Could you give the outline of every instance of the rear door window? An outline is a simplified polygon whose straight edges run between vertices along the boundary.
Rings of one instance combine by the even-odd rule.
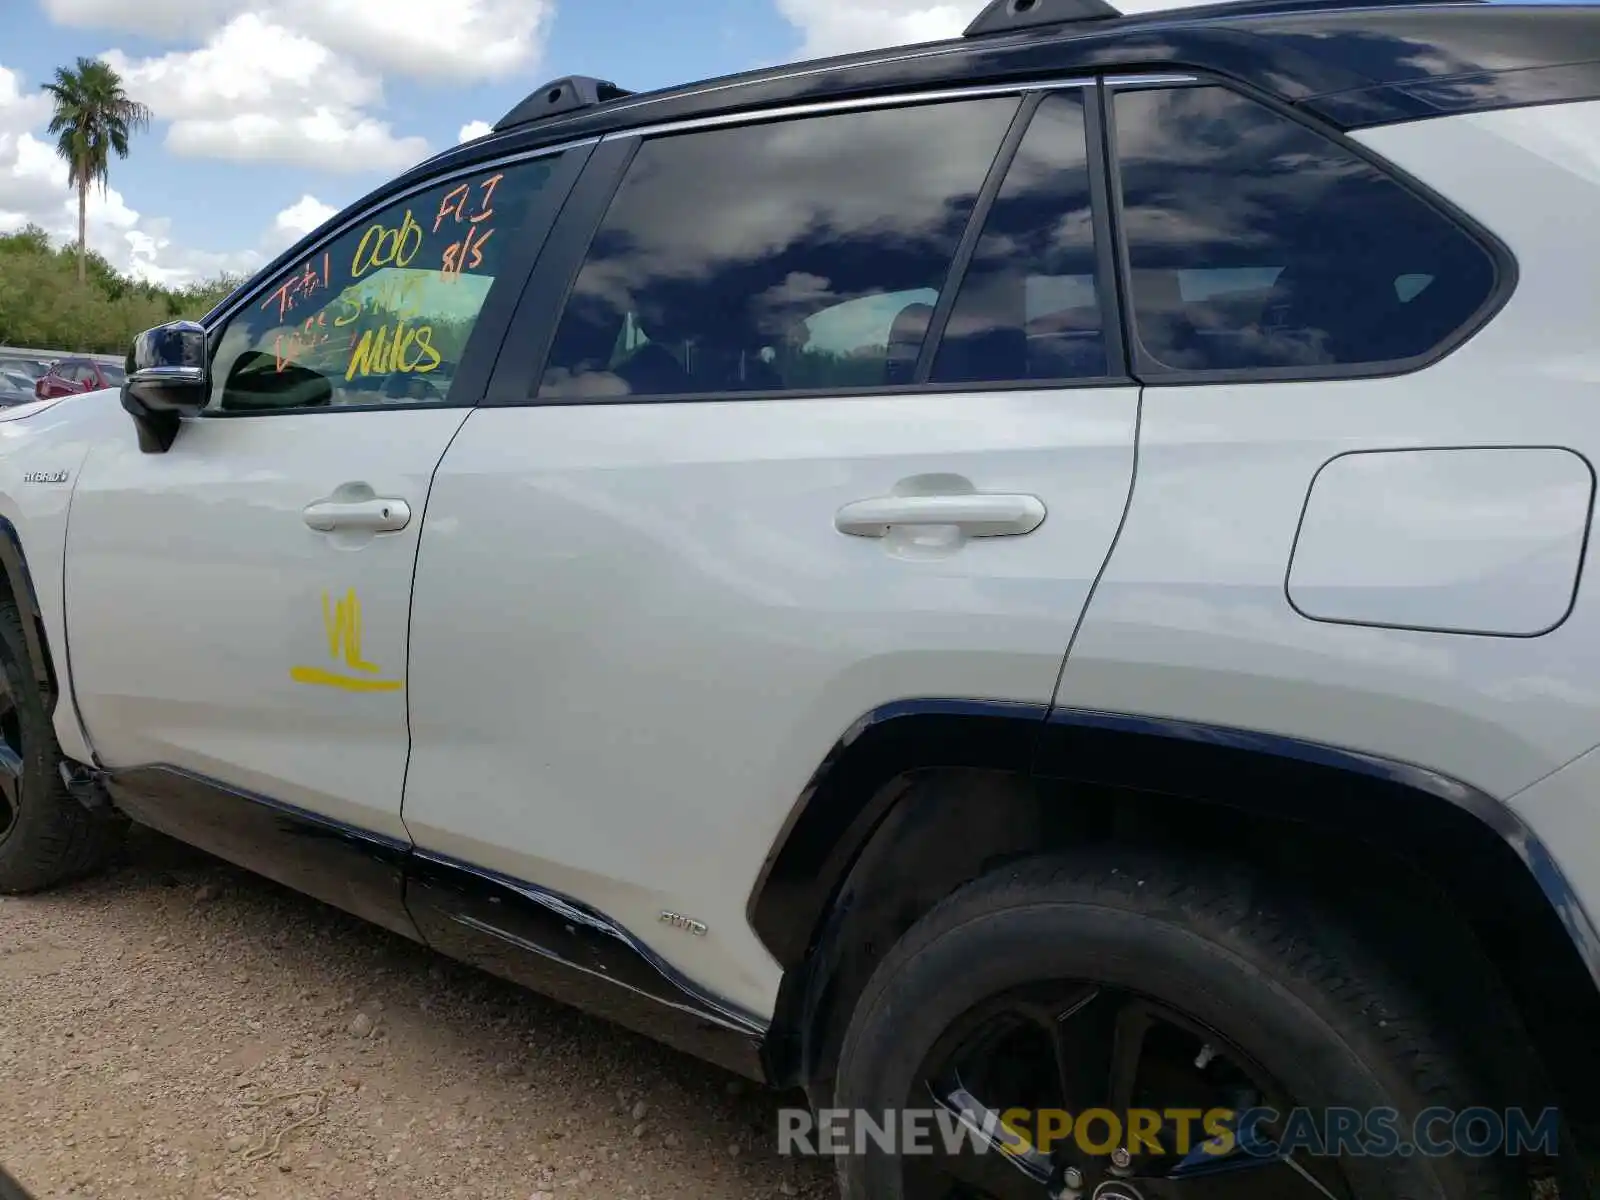
[[[1092,379],[1111,374],[1096,274],[1096,245],[1083,97],[1077,91],[1046,96],[1033,117],[990,210],[935,357],[932,376],[934,382],[1001,382]]]
[[[539,397],[587,399],[845,391],[909,384],[933,313],[974,206],[1020,101],[1014,95],[821,115],[653,137],[642,143],[591,245],[560,321]]]

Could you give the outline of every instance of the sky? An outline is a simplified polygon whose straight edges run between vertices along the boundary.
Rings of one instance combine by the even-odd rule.
[[[51,107],[40,86],[80,56],[105,59],[122,75],[129,95],[151,106],[155,118],[126,161],[113,160],[109,190],[89,197],[89,244],[119,268],[141,278],[175,285],[225,272],[249,273],[350,202],[422,158],[483,131],[544,80],[567,74],[595,75],[638,91],[820,55],[956,35],[983,6],[982,0],[0,0],[0,233],[37,222],[62,242],[76,237],[76,200],[46,129]]]

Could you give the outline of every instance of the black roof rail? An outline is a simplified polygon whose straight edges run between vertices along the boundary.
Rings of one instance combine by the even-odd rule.
[[[1235,16],[1266,16],[1346,9],[1370,8],[1374,9],[1461,4],[1476,6],[1493,0],[1219,0],[1213,3],[1176,4],[1164,9],[1145,9],[1129,14],[1120,13],[1106,0],[993,0],[964,33],[969,37],[996,34],[1040,26],[1081,23],[1118,18],[1128,21],[1199,20]]]
[[[1135,15],[1141,18],[1160,19],[1201,19],[1237,16],[1290,16],[1302,13],[1329,12],[1353,9],[1389,9],[1425,6],[1480,6],[1491,4],[1495,0],[1223,0],[1217,3],[1143,12]]]
[[[973,37],[1008,32],[1038,26],[1114,19],[1123,15],[1106,0],[992,0],[964,32],[964,36]]]
[[[634,94],[611,82],[584,76],[568,76],[547,83],[531,93],[492,127],[496,133],[549,117],[585,109]]]

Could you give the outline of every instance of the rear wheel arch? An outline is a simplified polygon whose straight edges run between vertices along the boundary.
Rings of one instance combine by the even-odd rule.
[[[999,863],[1096,841],[1159,843],[1311,877],[1338,891],[1341,877],[1375,879],[1372,921],[1394,925],[1398,955],[1429,954],[1449,969],[1476,958],[1492,969],[1568,1105],[1600,1057],[1571,1051],[1600,1020],[1600,963],[1584,951],[1600,943],[1553,857],[1514,813],[1494,799],[1434,772],[1329,747],[1237,731],[1097,713],[1048,713],[1035,706],[923,701],[878,711],[857,724],[819,770],[768,863],[750,907],[753,926],[786,969],[767,1051],[769,1072],[779,1082],[804,1084],[825,1104],[844,1024],[870,973],[899,935],[942,898]]]

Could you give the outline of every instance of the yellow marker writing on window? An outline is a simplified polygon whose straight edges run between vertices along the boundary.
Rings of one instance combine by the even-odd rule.
[[[362,658],[362,616],[359,598],[352,587],[345,597],[336,601],[325,591],[322,597],[323,618],[329,656],[336,669],[311,666],[292,666],[289,674],[296,683],[333,687],[351,691],[371,692],[400,690],[404,681],[380,678],[382,668]]]

